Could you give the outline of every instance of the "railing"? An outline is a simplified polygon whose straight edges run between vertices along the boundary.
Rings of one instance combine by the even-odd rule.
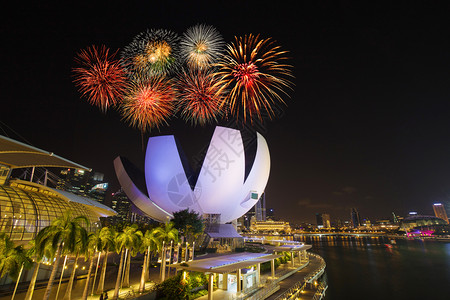
[[[310,253],[309,252],[309,256],[319,259],[321,263],[318,268],[311,273],[302,280],[299,281],[274,299],[277,300],[296,299],[301,292],[305,289],[307,284],[309,283],[315,278],[322,272],[325,270],[326,264],[322,257],[316,254]],[[318,289],[314,295],[315,298],[312,300],[320,300],[323,296],[327,287],[326,280],[320,284]]]
[[[300,293],[305,289],[306,283],[306,282],[299,281],[290,288],[275,298],[275,300],[281,300],[290,299],[297,296]]]
[[[315,271],[311,273],[306,277],[304,278],[305,282],[311,283],[310,282],[313,280],[321,273],[323,273],[326,267],[326,264],[322,257],[319,256],[319,255],[311,253],[309,253],[309,256],[311,256],[321,260],[321,264],[320,265]]]
[[[252,295],[248,297],[245,297],[246,300],[255,300],[264,299],[266,298],[275,292],[280,289],[280,286],[274,281],[265,286],[265,287],[259,290]]]
[[[327,282],[321,282],[319,286],[312,299],[313,300],[318,300],[322,299],[322,298],[325,294],[325,292],[328,287],[329,286],[325,283]]]

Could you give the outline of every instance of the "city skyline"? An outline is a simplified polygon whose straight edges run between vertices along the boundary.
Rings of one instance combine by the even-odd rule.
[[[71,70],[75,65],[74,58],[79,51],[93,45],[105,45],[115,50],[126,46],[136,34],[150,28],[167,28],[181,34],[190,26],[203,23],[216,27],[226,42],[231,42],[235,35],[258,33],[275,39],[291,55],[295,76],[295,87],[280,118],[267,123],[262,133],[268,142],[272,168],[266,190],[266,206],[274,208],[277,216],[292,222],[314,222],[315,213],[328,212],[332,218],[349,219],[351,207],[357,207],[361,215],[371,219],[384,218],[393,212],[405,216],[411,209],[427,215],[433,215],[432,203],[440,202],[449,208],[450,181],[448,129],[450,125],[450,111],[448,81],[449,60],[446,17],[440,7],[392,7],[375,6],[368,8],[356,4],[304,5],[297,10],[279,6],[269,10],[263,5],[229,3],[217,6],[154,4],[147,8],[135,3],[103,6],[99,4],[32,4],[13,8],[3,20],[5,71],[2,76],[4,106],[0,126],[1,134],[52,152],[105,174],[105,180],[111,183],[110,193],[119,189],[113,166],[113,159],[122,154],[143,170],[144,155],[141,134],[121,121],[118,113],[111,110],[104,114],[81,97],[73,83]],[[189,157],[194,157],[211,139],[214,126],[192,127],[181,120],[172,120],[170,125],[151,132],[151,136],[163,134],[176,134]],[[145,10],[154,9],[150,18]]]

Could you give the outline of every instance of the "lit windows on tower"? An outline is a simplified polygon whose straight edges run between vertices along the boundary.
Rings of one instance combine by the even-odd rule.
[[[433,209],[436,217],[443,219],[448,225],[449,223],[449,222],[445,208],[443,204],[439,203],[435,203],[434,205],[433,203]]]

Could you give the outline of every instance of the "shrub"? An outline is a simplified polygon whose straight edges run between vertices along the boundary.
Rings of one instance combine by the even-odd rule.
[[[181,279],[181,272],[175,276],[167,279],[163,282],[158,285],[157,290],[157,299],[173,299],[182,300],[188,298],[188,287],[187,282]]]

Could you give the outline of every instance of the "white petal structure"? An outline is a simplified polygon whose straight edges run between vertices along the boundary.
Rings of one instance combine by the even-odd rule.
[[[238,218],[252,208],[264,191],[270,172],[270,156],[268,147],[264,138],[257,132],[256,137],[257,146],[255,158],[247,178],[245,178],[245,172],[246,160],[243,141],[239,130],[218,126],[215,130],[194,187],[191,186],[184,168],[174,136],[165,136],[151,137],[148,142],[145,161],[145,179],[148,197],[134,185],[118,158],[115,162],[116,173],[123,189],[133,203],[140,209],[154,219],[161,221],[171,217],[173,212],[188,208],[201,214],[213,214],[220,215],[220,223],[226,223]]]

